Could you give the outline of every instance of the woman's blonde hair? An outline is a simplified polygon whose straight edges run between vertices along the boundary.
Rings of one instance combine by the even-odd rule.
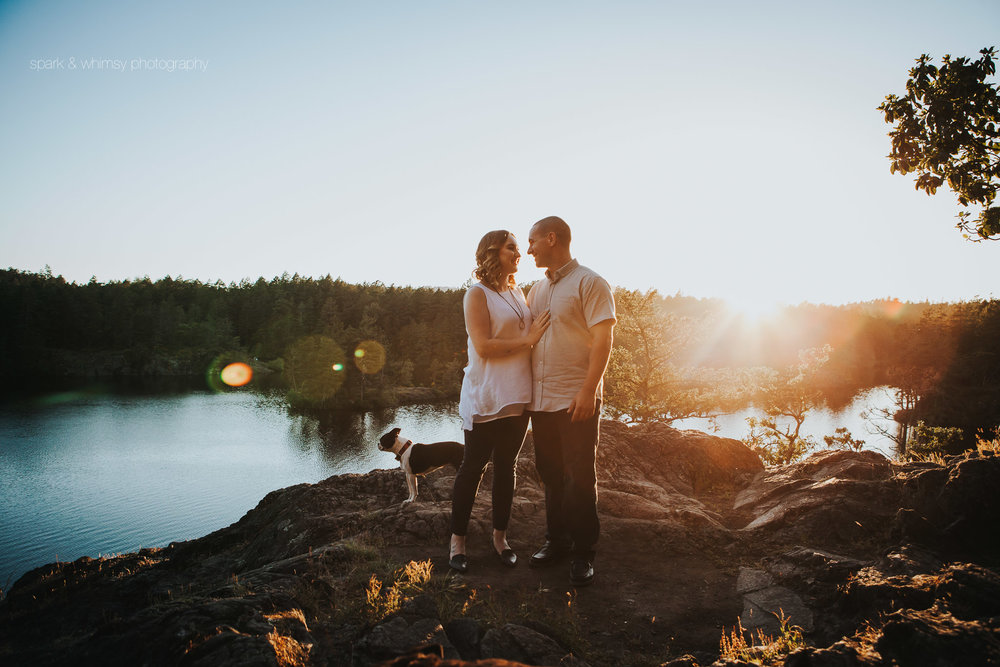
[[[513,274],[508,276],[507,285],[501,285],[502,273],[499,258],[499,251],[513,235],[507,230],[496,230],[486,233],[479,243],[475,254],[477,266],[473,273],[476,278],[495,291],[517,287]]]

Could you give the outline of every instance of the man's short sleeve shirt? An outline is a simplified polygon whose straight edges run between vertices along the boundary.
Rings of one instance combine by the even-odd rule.
[[[592,338],[590,328],[606,320],[616,321],[614,298],[609,284],[595,272],[581,265],[574,259],[556,271],[546,271],[546,277],[533,285],[527,299],[531,312],[539,314],[549,309],[552,324],[532,350],[533,393],[530,410],[549,412],[567,409],[583,385],[587,375]],[[597,396],[602,397],[603,378],[597,389]]]

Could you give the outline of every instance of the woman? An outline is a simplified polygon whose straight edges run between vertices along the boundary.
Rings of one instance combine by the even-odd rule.
[[[493,547],[498,559],[508,567],[516,566],[517,558],[506,539],[515,483],[515,464],[527,430],[528,416],[525,411],[532,393],[530,351],[548,327],[549,317],[547,312],[534,319],[514,278],[520,257],[517,241],[509,231],[500,230],[487,233],[477,247],[475,276],[480,281],[468,290],[464,299],[465,322],[468,335],[468,363],[462,385],[459,412],[463,422],[465,454],[454,484],[449,566],[460,572],[467,572],[466,533],[473,505],[487,462],[493,457]]]

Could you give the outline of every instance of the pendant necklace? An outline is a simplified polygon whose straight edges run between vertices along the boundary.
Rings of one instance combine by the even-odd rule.
[[[504,297],[503,293],[498,291],[498,293],[503,301],[515,312],[519,320],[519,328],[523,330],[525,327],[525,323],[524,314],[520,306],[516,301],[516,298],[512,296],[513,304]]]

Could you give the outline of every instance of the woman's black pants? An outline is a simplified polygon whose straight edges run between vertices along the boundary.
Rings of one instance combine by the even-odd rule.
[[[455,478],[452,511],[452,533],[463,537],[466,533],[476,495],[487,464],[492,456],[493,462],[492,508],[493,529],[505,532],[509,522],[515,485],[515,465],[525,438],[529,417],[525,415],[510,417],[473,424],[473,430],[464,430],[465,448],[463,461]]]

